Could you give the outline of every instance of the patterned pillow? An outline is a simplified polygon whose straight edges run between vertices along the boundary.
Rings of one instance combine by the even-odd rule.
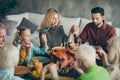
[[[24,27],[26,27],[30,29],[32,34],[33,33],[34,33],[38,26],[33,23],[24,17],[23,18],[21,22],[17,28],[19,30]]]

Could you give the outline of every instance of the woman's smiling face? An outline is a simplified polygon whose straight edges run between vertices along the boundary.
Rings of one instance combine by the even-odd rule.
[[[59,17],[57,13],[53,14],[51,21],[51,26],[57,26],[58,25]]]

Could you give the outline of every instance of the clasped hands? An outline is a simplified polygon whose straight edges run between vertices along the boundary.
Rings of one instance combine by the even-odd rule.
[[[70,30],[70,34],[72,34],[78,36],[79,32],[79,27],[75,25],[73,25]]]

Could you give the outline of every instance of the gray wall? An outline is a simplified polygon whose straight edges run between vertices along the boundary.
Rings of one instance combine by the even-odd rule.
[[[62,16],[71,17],[83,17],[89,19],[91,19],[90,11],[91,9],[92,8],[96,6],[99,6],[104,8],[105,10],[105,20],[107,21],[111,21],[113,25],[113,26],[118,27],[120,27],[120,20],[119,22],[120,16],[120,0],[18,0],[18,4],[19,3],[17,7],[15,9],[8,13],[9,14],[15,13],[30,12],[40,13],[44,14],[47,10],[49,8],[55,8],[59,10],[61,12]]]

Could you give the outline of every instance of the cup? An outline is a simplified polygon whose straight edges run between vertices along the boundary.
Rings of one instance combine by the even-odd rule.
[[[29,68],[32,68],[33,66],[32,62],[33,64],[32,60],[29,60],[27,64],[28,69]]]
[[[33,64],[34,66],[36,62],[40,62],[39,61],[38,59],[33,59]]]
[[[43,67],[43,63],[41,62],[35,62],[35,65],[34,66],[37,74],[40,74]]]

